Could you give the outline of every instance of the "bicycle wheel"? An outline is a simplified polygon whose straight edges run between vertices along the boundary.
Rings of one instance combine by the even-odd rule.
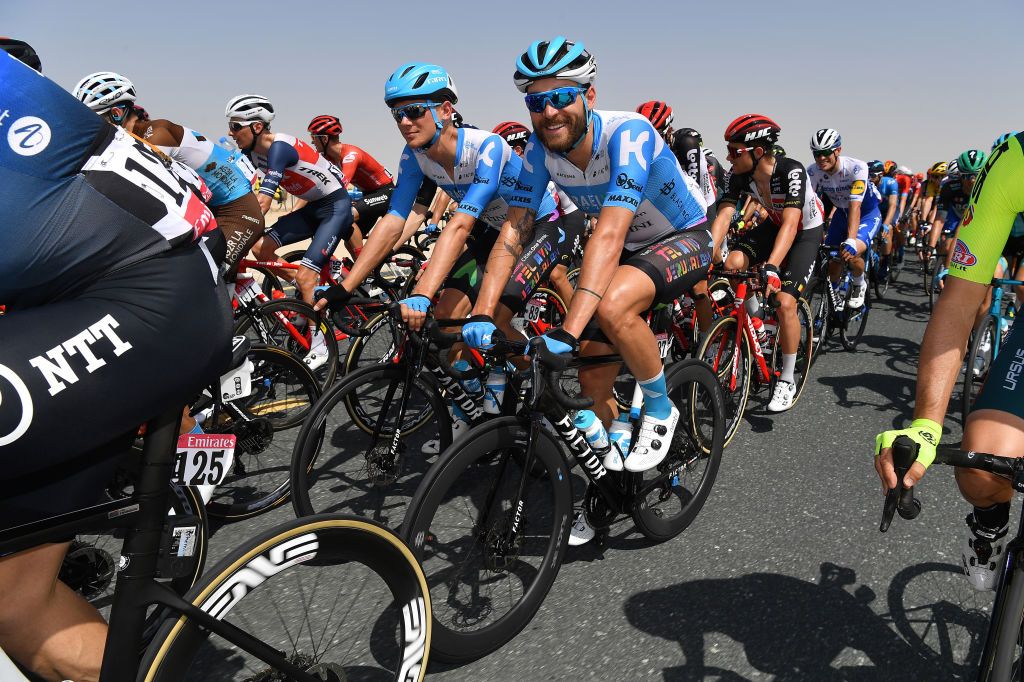
[[[978,395],[988,376],[989,371],[995,359],[995,337],[998,323],[995,317],[987,315],[974,331],[973,337],[965,361],[963,387],[961,399],[961,406],[962,424],[966,426],[966,420]]]
[[[526,626],[541,605],[558,572],[565,554],[572,517],[572,494],[568,468],[553,437],[541,428],[533,447],[533,468],[540,473],[527,473],[522,450],[528,434],[515,416],[493,419],[467,433],[432,466],[409,507],[401,533],[422,563],[434,604],[433,652],[440,661],[469,662],[499,649]]]
[[[343,365],[343,375],[351,374],[358,369],[380,363],[389,363],[395,361],[400,352],[397,323],[392,316],[386,313],[379,313],[368,320],[362,327],[368,331],[368,335],[352,337]]]
[[[78,535],[72,542],[60,568],[59,579],[91,603],[105,618],[109,618],[123,542],[124,529],[112,529],[104,533]],[[169,516],[190,517],[195,520],[194,526],[189,526],[178,536],[192,543],[193,553],[192,563],[183,562],[180,566],[189,568],[179,577],[157,580],[167,585],[179,595],[184,595],[193,587],[202,574],[206,561],[210,534],[206,510],[196,489],[171,483],[171,493],[167,496]],[[111,485],[107,489],[107,494],[112,500],[130,496],[137,478],[137,472],[119,471]],[[150,607],[146,620],[144,642],[149,643],[166,614],[160,608]],[[189,533],[188,528],[194,528],[194,532]],[[140,453],[133,451],[136,458]]]
[[[728,445],[736,433],[749,397],[752,369],[751,351],[745,335],[741,334],[740,346],[736,344],[737,320],[733,317],[723,317],[712,326],[698,352],[698,358],[709,366],[717,377],[724,396],[725,426],[724,445]],[[713,443],[707,441],[701,433],[696,434],[704,451],[709,452],[713,449]]]
[[[865,289],[864,303],[860,308],[852,309],[850,305],[850,300],[854,286],[851,285],[846,294],[844,308],[842,312],[842,322],[839,328],[841,343],[847,351],[853,351],[859,343],[865,330],[871,303],[871,286]]]
[[[312,369],[323,389],[329,386],[336,379],[339,352],[333,327],[325,316],[313,310],[312,306],[296,299],[281,299],[261,304],[253,314],[243,315],[235,324],[234,335],[245,335],[255,342],[284,349],[301,359]]]
[[[291,454],[302,423],[321,394],[319,383],[308,367],[292,354],[279,348],[255,345],[247,356],[254,366],[251,395],[231,402],[218,409],[202,423],[207,433],[229,433],[237,436],[234,461],[227,477],[214,491],[206,509],[211,517],[236,520],[258,515],[283,503],[288,496]]]
[[[291,521],[269,530],[238,547],[215,566],[184,598],[216,619],[234,625],[282,654],[291,664],[324,680],[387,679],[403,681],[422,680],[426,672],[431,639],[431,607],[425,577],[408,547],[393,533],[367,520],[337,515],[324,515]],[[189,680],[279,680],[292,679],[241,649],[211,634],[187,616],[167,620],[144,656],[138,679],[153,682]]]
[[[291,475],[294,508],[298,516],[327,512],[357,514],[391,527],[400,526],[408,503],[429,467],[421,448],[430,440],[439,440],[442,452],[452,443],[451,426],[446,405],[435,383],[424,373],[408,385],[406,365],[378,365],[362,370],[335,384],[315,405],[296,442],[292,460]],[[407,401],[400,425],[399,416],[403,400]],[[353,419],[354,406],[361,411],[359,419]]]
[[[794,406],[801,395],[808,378],[813,357],[813,326],[810,309],[806,301],[800,297],[797,301],[797,314],[800,326],[800,339],[797,350],[796,364],[794,373],[796,392],[793,398]],[[770,365],[771,375],[769,389],[769,395],[773,394],[779,376],[782,370],[783,353],[781,347],[781,334],[776,333],[772,348],[772,353]]]
[[[646,538],[659,542],[671,539],[686,529],[698,515],[710,493],[719,469],[725,437],[725,414],[724,397],[714,374],[707,365],[697,360],[686,359],[666,369],[666,380],[670,399],[679,407],[681,415],[689,415],[689,429],[682,425],[676,429],[666,459],[655,468],[646,472],[633,474],[633,484],[638,492],[634,499],[632,517],[637,528]],[[706,451],[701,444],[711,444]]]
[[[880,268],[881,270],[880,260],[875,261],[873,259],[870,270],[870,276],[877,298],[880,300],[884,299],[884,296],[888,289],[889,283],[889,276],[888,271],[885,277],[880,277]],[[878,256],[879,259],[884,256]]]
[[[831,284],[827,277],[821,277],[812,279],[807,289],[810,296],[807,303],[811,316],[812,324],[812,341],[811,362],[815,361],[820,354],[824,353],[827,339],[831,331],[830,325],[831,313],[831,292],[826,287],[830,288]]]

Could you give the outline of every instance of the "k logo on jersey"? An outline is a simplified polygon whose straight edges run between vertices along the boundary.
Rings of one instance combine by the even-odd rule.
[[[952,262],[957,265],[965,268],[974,266],[977,262],[977,257],[971,252],[966,244],[962,240],[958,239],[955,246]]]

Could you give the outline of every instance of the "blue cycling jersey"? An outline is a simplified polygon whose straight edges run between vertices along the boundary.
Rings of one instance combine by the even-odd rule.
[[[675,156],[648,120],[643,116],[630,112],[611,112],[593,111],[593,142],[590,161],[585,169],[579,169],[564,156],[547,150],[536,135],[531,136],[524,154],[523,169],[510,203],[540,212],[549,180],[567,193],[580,210],[596,216],[605,206],[625,207],[636,213],[625,243],[626,250],[635,250],[672,232],[688,230],[706,222],[706,202],[695,182],[681,168]]]
[[[0,81],[3,85],[0,112],[0,204],[5,208],[0,230],[0,305],[27,306],[46,302],[76,288],[92,277],[159,254],[178,244],[192,241],[216,223],[198,195],[198,177],[189,169],[162,158],[144,143],[107,123],[62,88],[6,53],[0,53]]]
[[[406,147],[402,155],[395,189],[391,199],[389,213],[404,219],[408,217],[423,179],[429,178],[458,203],[457,213],[465,213],[494,229],[499,229],[506,219],[508,203],[522,168],[522,161],[499,135],[477,129],[459,128],[453,179],[442,166],[428,157],[425,151]],[[555,199],[549,192],[541,200],[538,216],[550,215],[555,209]]]
[[[160,149],[176,160],[195,170],[203,179],[212,193],[209,205],[215,207],[229,203],[251,192],[256,171],[249,159],[239,150],[230,151],[216,144],[198,132],[183,126],[184,133],[180,146],[176,147],[160,146]]]
[[[883,221],[886,217],[889,204],[889,197],[893,196],[897,197],[897,204],[898,206],[899,190],[897,181],[892,177],[885,176],[881,180],[877,188],[880,196],[879,203],[879,207]]]

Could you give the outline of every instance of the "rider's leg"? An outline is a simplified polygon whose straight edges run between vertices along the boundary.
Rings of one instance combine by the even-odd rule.
[[[549,276],[552,287],[567,306],[569,305],[574,294],[574,290],[571,283],[568,278],[568,269],[565,265],[559,264],[554,267]]]
[[[70,543],[66,542],[41,546],[0,559],[0,639],[3,649],[12,657],[46,679],[65,680],[98,680],[107,631],[107,625],[96,609],[83,598],[56,578]]]

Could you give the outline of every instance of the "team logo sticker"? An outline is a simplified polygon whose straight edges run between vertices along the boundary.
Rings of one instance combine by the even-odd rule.
[[[977,262],[977,257],[971,252],[966,244],[962,240],[958,239],[955,246],[952,262],[957,265],[965,268],[974,266]]]
[[[24,116],[14,121],[8,131],[7,138],[8,144],[15,153],[24,156],[33,156],[45,150],[51,139],[51,131],[49,125],[42,119],[32,116]]]
[[[856,195],[864,194],[866,186],[864,180],[856,180],[852,183],[851,190],[851,194]]]

